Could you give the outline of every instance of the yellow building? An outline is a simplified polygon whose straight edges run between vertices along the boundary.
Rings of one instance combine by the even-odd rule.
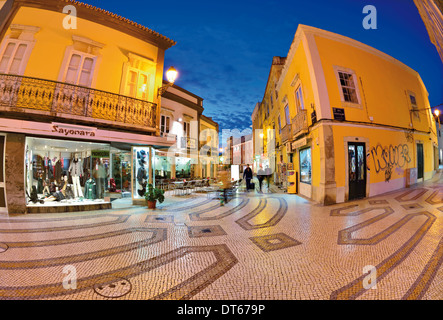
[[[297,173],[298,194],[324,204],[338,203],[358,198],[369,197],[405,187],[409,184],[430,179],[438,166],[436,127],[428,99],[428,93],[418,73],[402,63],[380,51],[352,39],[316,28],[300,25],[297,30],[276,86],[278,113],[280,117],[282,130],[275,129],[276,144],[282,146],[277,166],[292,167]],[[256,119],[257,128],[265,128],[266,120],[261,127]]]
[[[276,182],[280,180],[280,173],[281,169],[278,164],[283,163],[282,156],[282,151],[283,145],[280,137],[284,122],[278,102],[279,97],[276,88],[278,80],[285,62],[287,58],[281,57],[273,57],[270,71],[263,98],[261,102],[256,104],[252,117],[254,141],[254,149],[253,169],[255,173],[260,168],[264,169],[267,167],[272,168],[272,171],[275,172],[274,178]]]
[[[115,14],[77,1],[39,0],[0,0],[0,147],[2,151],[0,161],[0,210],[14,213],[109,208],[112,198],[129,197],[135,204],[143,200],[143,188],[153,180],[152,155],[155,148],[166,148],[172,144],[160,135],[160,119],[161,101],[159,92],[163,84],[164,54],[175,42],[156,32]],[[31,201],[34,187],[38,192],[38,197]],[[72,197],[66,195],[66,186],[72,190]],[[66,196],[60,196],[62,190]]]
[[[200,120],[200,125],[199,140],[200,144],[199,153],[199,161],[198,172],[200,177],[205,178],[216,178],[217,176],[219,157],[218,158],[219,150],[219,127],[218,123],[213,120],[212,117],[208,117],[204,115],[201,115]]]

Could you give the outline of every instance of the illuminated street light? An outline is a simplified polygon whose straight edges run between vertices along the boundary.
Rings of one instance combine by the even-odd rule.
[[[173,85],[178,75],[178,71],[173,67],[172,66],[167,70],[166,75],[166,77],[169,83],[163,86],[158,89],[158,97],[162,96],[167,89]]]

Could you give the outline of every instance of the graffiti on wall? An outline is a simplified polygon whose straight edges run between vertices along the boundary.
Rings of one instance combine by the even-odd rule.
[[[411,158],[409,154],[409,148],[407,144],[403,144],[384,146],[384,147],[380,144],[379,144],[371,149],[370,154],[372,156],[374,167],[376,173],[384,172],[385,176],[385,182],[389,182],[391,178],[394,169],[402,168],[411,162]]]

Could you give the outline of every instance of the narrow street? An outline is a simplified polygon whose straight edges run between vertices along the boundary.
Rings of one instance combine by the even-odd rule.
[[[441,299],[443,292],[443,205],[443,184],[438,174],[434,179],[413,188],[403,189],[381,196],[330,206],[317,205],[299,196],[280,193],[241,192],[224,206],[202,194],[179,196],[167,195],[166,201],[154,210],[138,207],[89,212],[54,214],[2,215],[0,221],[0,299],[190,299],[213,300],[236,299],[285,299]]]

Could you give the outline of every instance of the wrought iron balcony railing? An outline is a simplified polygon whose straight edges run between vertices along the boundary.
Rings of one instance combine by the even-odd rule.
[[[281,135],[281,139],[282,143],[286,143],[288,140],[292,140],[292,125],[290,124],[286,124],[282,129]]]
[[[307,132],[308,132],[308,127],[307,110],[299,110],[295,117],[292,120],[292,133],[294,141],[298,136],[299,136]]]
[[[75,116],[81,119],[90,121],[95,119],[111,121],[115,124],[142,126],[146,128],[156,128],[157,124],[156,117],[156,109],[157,105],[154,103],[121,95],[90,88],[78,86],[70,84],[47,80],[14,75],[0,74],[0,107],[30,109],[49,112],[51,116],[58,118],[67,118]]]

